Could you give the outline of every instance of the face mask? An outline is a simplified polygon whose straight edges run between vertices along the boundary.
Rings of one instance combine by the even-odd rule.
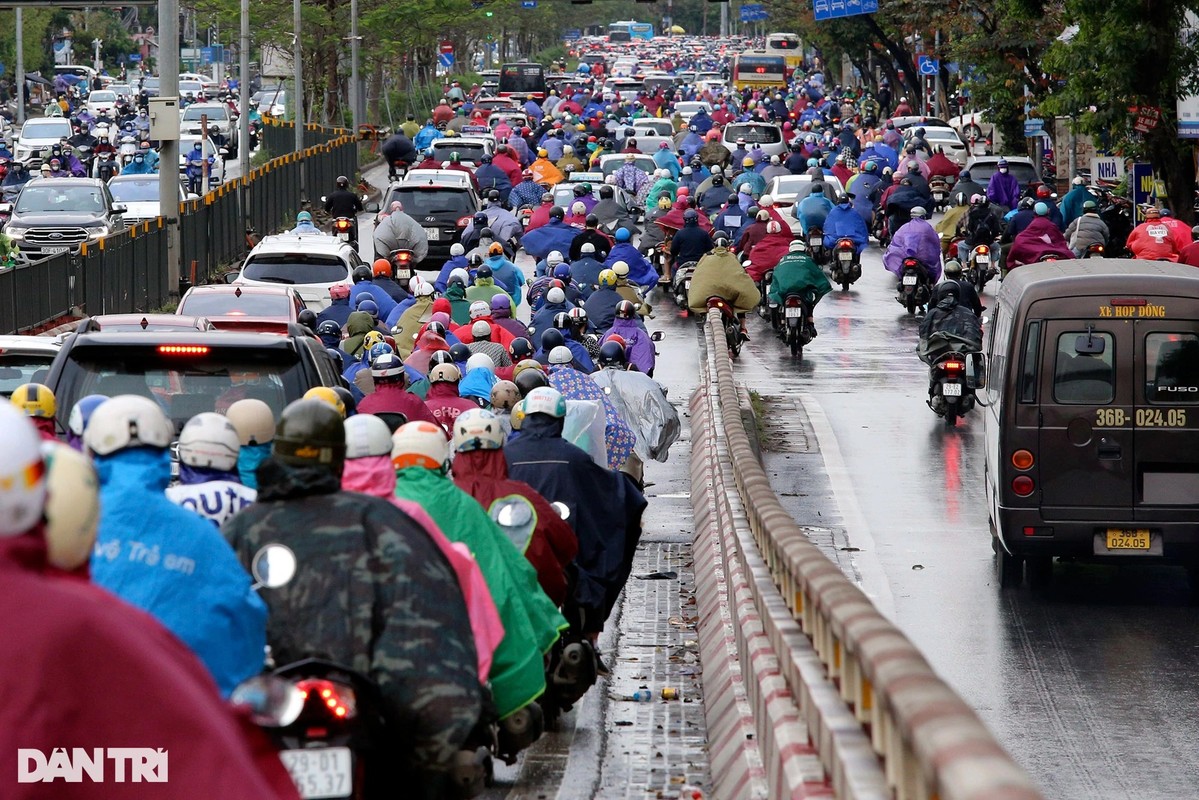
[[[997,170],[1002,174],[1007,174],[1008,172],[1008,168],[1004,167]]]
[[[135,156],[133,161],[140,163],[144,160],[142,156]]]

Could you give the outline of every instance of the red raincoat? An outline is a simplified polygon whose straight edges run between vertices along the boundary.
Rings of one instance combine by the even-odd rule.
[[[680,231],[684,225],[683,214],[689,207],[685,200],[676,200],[674,206],[665,214],[655,220],[656,224],[669,231]],[[706,214],[698,213],[698,223],[701,228],[709,233],[713,231],[712,223]]]
[[[454,422],[461,413],[468,410],[476,410],[480,407],[476,403],[460,397],[458,390],[458,384],[444,381],[440,381],[430,385],[425,402],[434,416],[443,427],[452,434]]]

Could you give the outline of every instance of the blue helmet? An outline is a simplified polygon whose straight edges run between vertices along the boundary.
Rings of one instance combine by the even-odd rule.
[[[393,348],[385,342],[374,344],[368,351],[368,360],[372,362],[381,355],[390,354],[394,352]]]
[[[379,308],[376,302],[368,297],[359,301],[356,310],[367,313],[377,319],[379,314]]]
[[[631,234],[627,228],[621,227],[615,233],[615,240],[618,242],[626,242],[630,240]]]

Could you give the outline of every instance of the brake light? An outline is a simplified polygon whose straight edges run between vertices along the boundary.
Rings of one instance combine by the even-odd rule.
[[[456,221],[456,226],[460,228],[465,228],[472,220],[472,216],[463,216]]]
[[[798,307],[802,305],[802,304],[799,298],[794,296],[792,296],[785,298],[784,303],[785,307]]]
[[[340,686],[330,681],[321,679],[306,679],[301,681],[297,685],[306,700],[314,697],[326,708],[327,712],[339,719],[353,718],[356,714],[356,698],[353,690],[348,687]]]
[[[990,250],[988,246],[983,245],[976,248],[976,252],[979,254],[989,254]]]
[[[1035,485],[1032,479],[1026,475],[1020,475],[1013,479],[1011,486],[1014,493],[1020,497],[1027,497],[1031,495],[1035,489]]]
[[[408,262],[411,258],[411,253],[404,252],[400,252],[395,255],[395,260],[401,262]]]
[[[1148,301],[1144,298],[1112,298],[1109,304],[1114,307],[1141,306],[1148,306]]]
[[[838,248],[844,250],[849,250],[853,249],[854,245],[852,240],[847,239],[843,239],[838,242]]]
[[[1012,453],[1011,458],[1011,463],[1017,470],[1024,471],[1031,469],[1035,461],[1032,452],[1022,449]]]
[[[950,372],[959,372],[965,370],[965,365],[963,361],[944,361],[943,368],[944,370]]]
[[[349,221],[344,219],[340,219],[335,221],[334,225],[339,231],[348,230],[350,229],[351,225]]]
[[[157,349],[159,354],[164,355],[207,355],[210,349],[208,346],[198,345],[160,345]]]
[[[902,262],[903,268],[914,268],[918,266],[917,260],[912,258],[907,258]]]

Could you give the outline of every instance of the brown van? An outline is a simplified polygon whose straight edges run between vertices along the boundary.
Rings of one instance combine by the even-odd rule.
[[[1111,259],[1089,259],[1026,265],[1011,272],[1004,281],[988,328],[986,388],[983,397],[986,485],[991,531],[1002,587],[1018,586],[1025,575],[1034,587],[1049,583],[1054,556],[1101,561],[1131,560],[1183,564],[1199,579],[1199,269],[1169,263]]]

